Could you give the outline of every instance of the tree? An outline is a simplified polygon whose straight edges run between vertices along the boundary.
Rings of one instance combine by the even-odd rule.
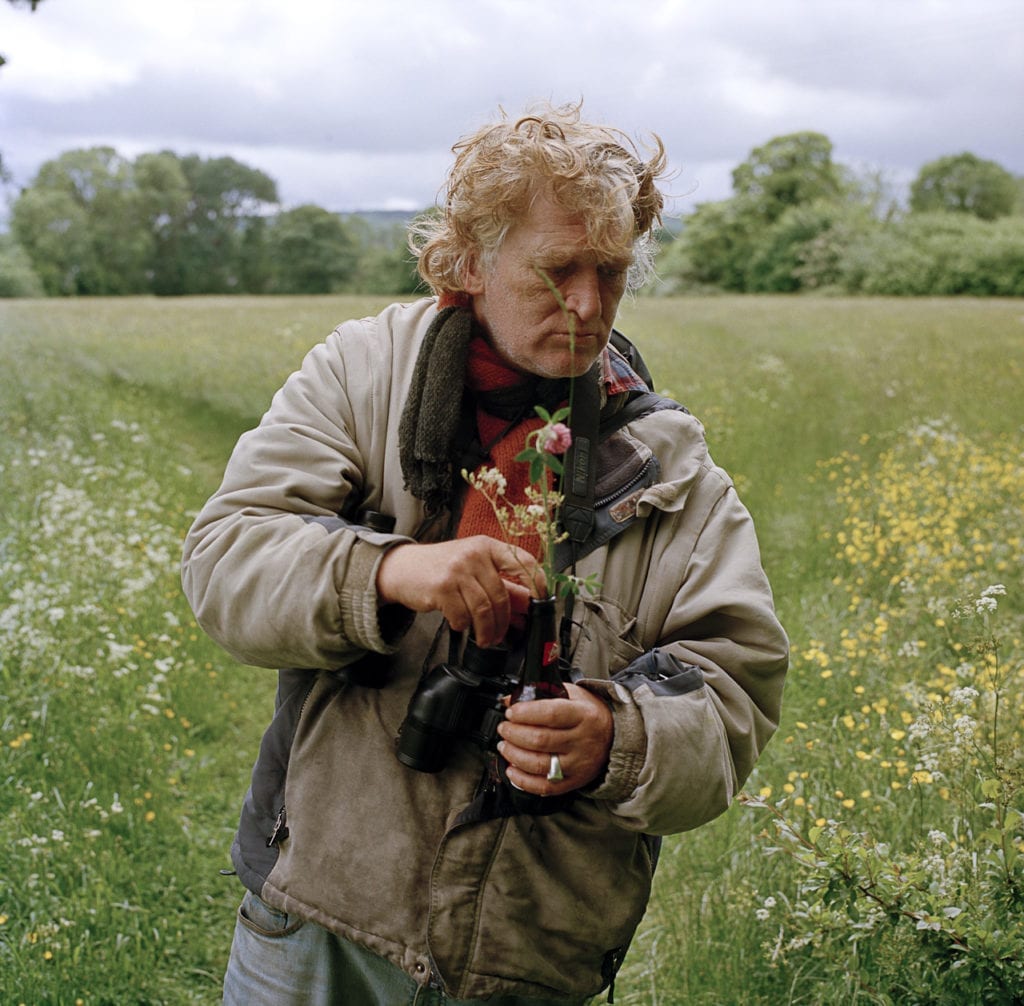
[[[42,165],[32,185],[19,196],[12,207],[12,228],[49,294],[112,294],[144,292],[148,285],[146,270],[152,247],[152,236],[146,230],[131,163],[106,146],[68,152]]]
[[[825,135],[815,132],[799,132],[774,138],[751,152],[747,160],[734,169],[732,176],[734,193],[760,216],[770,222],[780,217],[787,208],[820,200],[837,199],[843,195],[842,174],[832,160],[832,144]]]
[[[839,282],[841,274],[840,265],[845,246],[859,235],[876,227],[875,219],[864,206],[851,206],[839,201],[819,200],[813,203],[791,206],[773,223],[759,232],[752,243],[749,260],[745,270],[745,289],[749,292],[789,292],[835,286]]]
[[[925,165],[911,186],[910,207],[913,212],[949,211],[970,213],[984,220],[992,220],[1012,213],[1018,198],[1017,179],[994,161],[982,159],[968,152],[940,158]]]
[[[135,179],[139,192],[142,216],[152,239],[147,271],[150,291],[158,293],[180,292],[183,286],[180,239],[191,196],[191,191],[177,154],[167,151],[142,154],[135,160]]]
[[[247,166],[229,157],[204,160],[194,154],[179,159],[189,190],[189,199],[182,218],[172,222],[173,238],[178,251],[177,274],[180,282],[176,288],[161,289],[161,293],[216,293],[237,292],[242,289],[242,272],[239,259],[248,228],[253,227],[262,232],[262,225],[257,223],[278,201],[276,183],[262,171]]]
[[[346,285],[346,289],[361,293],[405,295],[422,291],[424,287],[416,269],[416,262],[407,242],[408,224],[374,225],[364,216],[357,214],[344,218],[358,245],[358,264],[356,273]]]
[[[674,276],[685,286],[718,286],[728,290],[741,291],[745,289],[745,272],[753,238],[759,224],[750,211],[737,199],[703,203],[686,219],[684,231],[671,246],[663,269],[666,276]]]
[[[703,204],[686,219],[682,233],[663,259],[662,268],[669,279],[684,287],[714,285],[730,290],[797,290],[803,282],[793,271],[804,263],[801,245],[815,240],[832,225],[829,206],[840,208],[859,191],[844,171],[832,161],[832,143],[821,133],[801,132],[777,137],[752,150],[748,158],[732,172],[734,197],[719,202]],[[818,212],[793,216],[796,208],[818,206]],[[786,226],[774,227],[785,218]]]
[[[314,294],[336,292],[354,273],[357,265],[357,247],[349,229],[339,216],[315,205],[307,204],[281,213],[274,223],[270,240],[274,263],[276,292]]]
[[[170,152],[142,155],[133,164],[108,146],[68,152],[44,164],[30,186],[23,191],[12,207],[12,228],[49,294],[119,294],[149,292],[176,294],[239,291],[253,278],[265,229],[264,218],[276,197],[276,184],[265,174],[226,157],[206,161],[194,155],[183,159]],[[261,288],[266,287],[265,269]]]

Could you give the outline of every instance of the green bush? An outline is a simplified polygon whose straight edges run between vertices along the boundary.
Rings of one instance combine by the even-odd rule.
[[[839,281],[843,256],[849,244],[855,237],[871,230],[877,224],[864,209],[839,202],[822,200],[813,203],[791,207],[773,224],[752,242],[750,258],[745,271],[747,292],[793,292],[804,289],[818,289],[833,286]]]
[[[10,234],[0,234],[0,297],[40,297],[44,295],[43,284],[33,269],[30,259]]]
[[[849,248],[841,263],[841,281],[847,292],[880,295],[931,295],[1024,296],[1024,218],[1012,217],[990,222],[965,214],[930,213],[914,214],[861,234]]]

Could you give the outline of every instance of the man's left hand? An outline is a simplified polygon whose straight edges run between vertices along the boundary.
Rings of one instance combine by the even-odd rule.
[[[614,731],[612,713],[603,699],[574,684],[567,683],[568,699],[547,699],[518,703],[507,707],[504,721],[497,729],[502,739],[497,749],[508,764],[508,779],[525,791],[543,795],[556,795],[583,787],[601,775],[607,766]],[[547,779],[552,755],[558,756],[564,778],[559,781]]]

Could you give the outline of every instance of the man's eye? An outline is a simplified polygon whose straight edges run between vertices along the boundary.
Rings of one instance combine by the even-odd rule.
[[[602,277],[609,280],[617,280],[623,278],[627,272],[627,268],[623,266],[613,265],[608,265],[599,267],[599,272]]]

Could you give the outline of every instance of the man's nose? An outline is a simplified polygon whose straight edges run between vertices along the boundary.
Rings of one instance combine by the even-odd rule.
[[[567,289],[563,293],[567,309],[575,313],[580,322],[586,323],[601,316],[601,298],[600,279],[596,268],[578,269],[571,278]]]

